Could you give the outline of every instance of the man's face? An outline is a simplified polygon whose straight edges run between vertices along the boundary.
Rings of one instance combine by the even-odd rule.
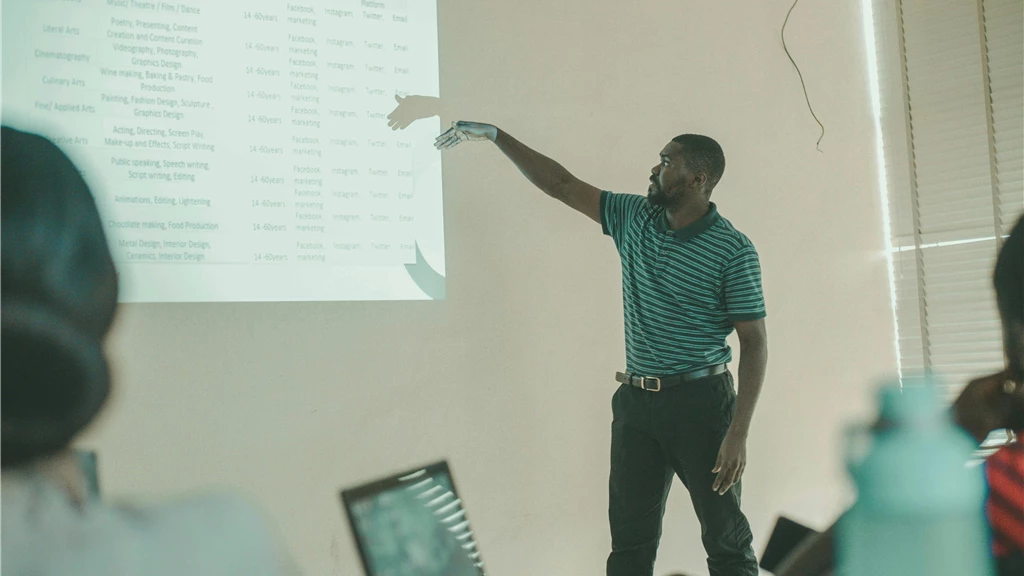
[[[669,209],[677,207],[694,194],[701,194],[701,188],[708,178],[702,173],[691,173],[685,162],[683,146],[672,140],[660,153],[660,162],[652,168],[648,193],[648,199],[652,204]]]

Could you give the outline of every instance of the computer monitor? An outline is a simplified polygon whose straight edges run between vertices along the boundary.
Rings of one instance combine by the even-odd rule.
[[[461,499],[458,494],[447,462],[442,461],[341,491],[341,497],[356,543],[366,576],[485,576],[483,563]]]

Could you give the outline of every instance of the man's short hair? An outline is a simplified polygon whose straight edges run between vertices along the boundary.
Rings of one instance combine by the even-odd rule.
[[[689,169],[693,172],[702,172],[707,176],[708,188],[709,193],[719,182],[724,172],[725,166],[725,160],[724,153],[720,145],[713,139],[706,136],[694,134],[684,134],[672,139],[683,147],[686,162]]]

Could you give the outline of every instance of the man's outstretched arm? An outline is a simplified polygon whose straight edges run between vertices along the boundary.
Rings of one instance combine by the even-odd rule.
[[[491,140],[507,156],[528,180],[545,193],[589,217],[597,223],[601,223],[600,204],[600,189],[578,179],[557,162],[533,150],[507,133],[490,124],[460,121],[453,124],[452,128],[438,137],[435,143],[436,147],[443,150],[453,147],[464,141],[477,140]]]

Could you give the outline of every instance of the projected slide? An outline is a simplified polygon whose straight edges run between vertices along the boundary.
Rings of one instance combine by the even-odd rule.
[[[122,302],[440,299],[445,296],[444,244],[440,156],[431,143],[441,127],[436,116],[396,132],[387,127],[387,116],[399,98],[408,94],[438,96],[437,21],[435,0],[332,0],[317,2],[242,1],[40,0],[3,3],[3,123],[44,134],[59,143],[78,165],[96,195],[122,281]]]

